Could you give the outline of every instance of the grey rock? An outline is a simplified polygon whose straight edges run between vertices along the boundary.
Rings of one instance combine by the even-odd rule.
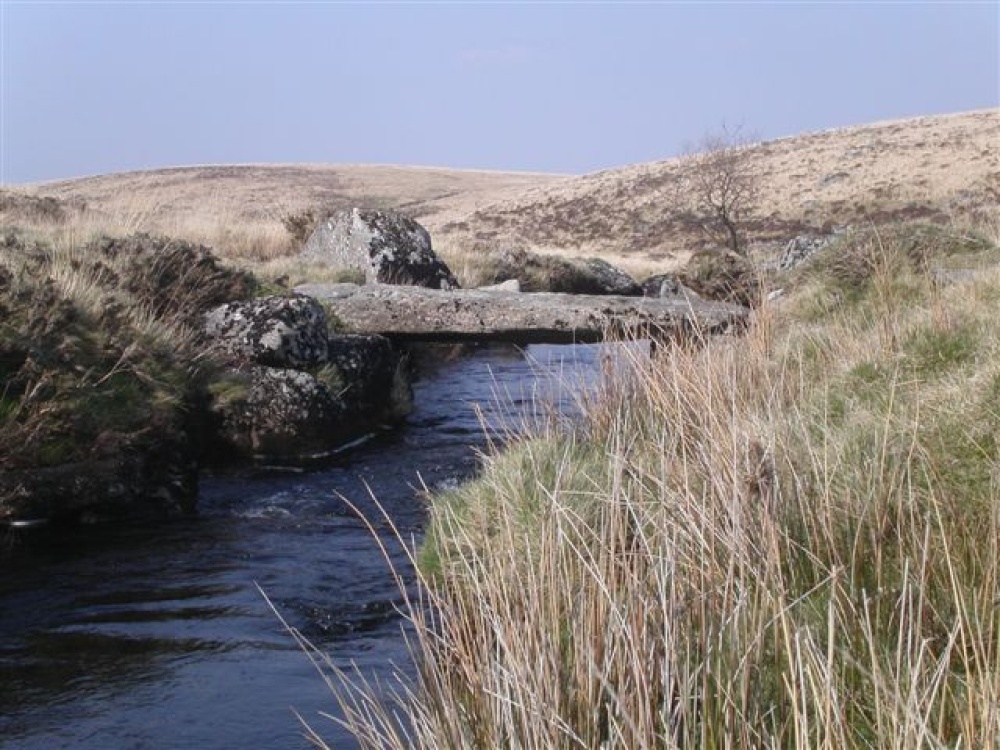
[[[629,274],[600,258],[590,258],[583,261],[583,266],[590,276],[590,288],[584,290],[580,293],[591,294],[602,294],[622,296],[642,296],[642,287]]]
[[[230,383],[229,396],[216,398],[213,407],[216,423],[215,460],[225,463],[251,458],[296,462],[311,455],[327,453],[387,423],[398,421],[408,413],[412,398],[407,368],[388,340],[377,336],[348,336],[330,337],[326,365],[306,370],[251,365],[229,372]]]
[[[835,235],[800,235],[789,241],[783,251],[778,263],[778,271],[786,271],[810,261],[814,255],[826,247],[835,239]]]
[[[644,296],[659,298],[680,298],[698,300],[703,299],[696,293],[682,284],[676,274],[667,273],[655,275],[647,278],[641,284]]]
[[[419,223],[398,213],[355,208],[337,212],[321,222],[308,240],[301,255],[304,260],[324,263],[337,268],[362,272],[367,283],[421,286],[438,289],[451,289],[459,287],[458,281],[447,266],[433,251],[429,234]]]
[[[217,406],[220,439],[232,452],[230,458],[261,456],[276,457],[295,457],[330,449],[337,442],[334,436],[343,433],[346,410],[343,403],[335,397],[330,388],[308,372],[298,370],[253,366],[239,372],[248,383],[245,396]]]
[[[410,405],[409,381],[400,356],[387,339],[374,336],[329,336],[324,308],[314,297],[299,295],[288,297],[268,297],[242,303],[231,303],[211,310],[204,318],[205,332],[214,339],[216,348],[227,355],[232,369],[216,387],[212,408],[215,426],[214,459],[221,462],[264,456],[276,460],[297,459],[311,454],[328,452],[387,421],[395,421],[405,415]],[[330,292],[335,299],[360,288],[353,285],[331,285]]]
[[[274,367],[304,367],[320,365],[327,361],[328,335],[325,310],[315,299],[305,296],[271,296],[244,302],[233,302],[214,308],[204,316],[203,323],[206,334],[215,341],[216,347],[237,362],[245,362]]]

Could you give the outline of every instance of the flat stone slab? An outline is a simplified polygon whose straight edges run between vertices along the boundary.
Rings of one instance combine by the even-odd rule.
[[[573,295],[550,293],[523,294],[476,290],[456,290],[444,291],[410,286],[330,284],[305,284],[295,288],[295,292],[319,299],[338,320],[330,321],[344,333],[377,334],[403,341],[502,341],[520,344],[537,343],[586,343],[600,341],[609,336],[630,336],[666,338],[690,332],[720,333],[746,325],[750,313],[746,308],[731,304],[675,298]]]

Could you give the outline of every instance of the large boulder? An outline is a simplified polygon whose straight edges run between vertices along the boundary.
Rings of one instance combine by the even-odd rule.
[[[213,406],[217,425],[215,442],[211,449],[212,459],[221,463],[250,459],[263,459],[294,463],[313,455],[327,453],[385,424],[398,421],[408,413],[411,403],[408,374],[400,355],[385,338],[375,336],[339,336],[331,338],[329,363],[309,371],[252,365],[230,372],[217,390]]]
[[[325,453],[385,423],[398,420],[407,413],[410,403],[409,382],[399,354],[387,339],[377,336],[330,336],[323,306],[312,297],[270,297],[217,307],[204,316],[204,330],[214,341],[215,348],[228,356],[231,368],[213,384],[211,408],[216,429],[208,451],[214,461],[224,463],[263,456],[269,460],[296,461],[312,454]]]
[[[215,406],[218,423],[219,444],[213,447],[214,457],[228,460],[261,457],[291,458],[328,450],[347,437],[344,403],[338,399],[329,387],[314,375],[300,370],[252,366],[230,375],[230,387],[225,397],[216,399]],[[244,389],[239,390],[231,384],[242,376]]]
[[[337,212],[319,224],[306,243],[301,255],[304,260],[324,263],[337,268],[362,272],[367,283],[377,283],[420,286],[438,289],[450,289],[459,287],[458,281],[444,262],[433,252],[429,233],[414,220],[394,212],[354,208]]]
[[[296,295],[291,297],[273,296],[242,302],[233,302],[216,307],[206,314],[203,321],[205,333],[216,342],[217,349],[236,362],[251,362],[272,367],[304,367],[322,365],[328,360],[328,334],[326,316],[323,308],[314,298]]]
[[[587,281],[583,286],[582,294],[602,294],[622,296],[642,296],[642,287],[627,273],[600,258],[590,258],[579,262],[584,270]]]

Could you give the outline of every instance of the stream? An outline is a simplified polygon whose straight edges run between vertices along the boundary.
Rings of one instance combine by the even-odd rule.
[[[309,748],[297,712],[334,748],[356,747],[351,737],[321,711],[336,715],[337,705],[319,675],[268,606],[258,585],[284,617],[341,667],[356,664],[364,674],[386,680],[411,668],[396,608],[402,600],[376,542],[344,497],[377,523],[380,518],[373,495],[405,537],[419,538],[426,517],[418,487],[447,488],[472,476],[489,434],[499,436],[529,420],[573,411],[573,394],[593,378],[601,346],[535,346],[522,351],[509,347],[484,347],[453,362],[439,364],[414,384],[414,411],[405,425],[353,449],[322,468],[303,472],[265,471],[202,478],[197,516],[150,527],[88,530],[64,537],[45,529],[0,533],[0,745],[11,750],[182,748]],[[394,544],[396,566],[406,572],[406,559]],[[379,533],[389,539],[388,523],[380,522]]]

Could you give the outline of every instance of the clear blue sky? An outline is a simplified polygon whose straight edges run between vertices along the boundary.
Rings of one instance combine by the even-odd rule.
[[[1000,3],[783,3],[535,4],[143,3],[49,3],[0,0],[2,20],[2,182],[13,183],[172,165],[255,162],[383,163],[580,173],[672,156],[723,121],[742,123],[765,138],[892,118],[1000,106]]]

